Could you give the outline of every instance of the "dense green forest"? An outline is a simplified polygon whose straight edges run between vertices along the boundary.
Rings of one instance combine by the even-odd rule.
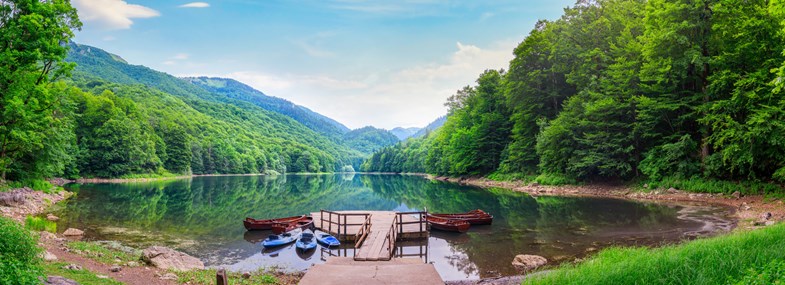
[[[648,178],[652,180],[696,178],[736,181],[785,182],[785,2],[757,0],[648,1],[608,0],[592,1],[580,0],[555,21],[540,21],[514,51],[515,56],[506,70],[488,70],[480,75],[475,86],[466,86],[447,100],[448,119],[442,128],[422,139],[414,139],[380,150],[363,164],[364,171],[405,172],[424,172],[448,176],[479,175],[522,177],[537,175],[571,181]]]
[[[74,30],[82,27],[75,10],[67,1],[22,1],[16,5],[3,5],[1,10],[0,79],[0,173],[5,180],[22,181],[59,176],[70,177],[134,177],[140,175],[266,173],[353,171],[373,151],[396,142],[388,139],[392,134],[380,129],[363,129],[356,135],[338,122],[282,99],[271,97],[233,80],[216,78],[179,78],[141,66],[129,64],[120,57],[96,48],[70,42]]]

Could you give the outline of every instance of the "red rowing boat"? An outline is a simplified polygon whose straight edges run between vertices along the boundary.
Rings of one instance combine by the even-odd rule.
[[[280,234],[291,231],[298,228],[307,228],[313,225],[313,217],[305,217],[305,218],[295,221],[284,223],[276,223],[272,225],[272,230],[274,234]]]
[[[464,220],[468,222],[473,225],[488,225],[492,224],[493,216],[479,209],[464,213],[448,214],[441,214],[435,213],[430,215],[443,218],[457,220]]]
[[[248,217],[242,222],[247,230],[268,230],[272,228],[273,224],[280,223],[284,223],[295,222],[306,218],[305,214],[300,216],[295,216],[282,218],[262,220],[259,220]]]
[[[430,215],[426,215],[426,219],[430,224],[432,229],[436,229],[446,231],[451,231],[456,232],[463,233],[468,231],[470,227],[470,223],[464,220],[443,218],[441,217],[434,216]]]

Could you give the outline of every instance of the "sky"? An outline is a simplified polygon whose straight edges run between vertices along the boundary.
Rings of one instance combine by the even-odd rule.
[[[525,38],[538,19],[555,19],[575,0],[466,0],[462,1],[410,0],[392,1],[370,0],[219,0],[200,2],[165,0],[71,0],[84,25],[74,38],[77,43],[95,46],[122,57],[131,64],[142,65],[177,76],[207,76],[233,78],[269,95],[284,98],[334,119],[353,129],[369,125],[389,129],[396,127],[423,127],[446,112],[444,101],[465,85],[475,85],[475,80],[484,70],[506,68],[513,57],[513,49]]]

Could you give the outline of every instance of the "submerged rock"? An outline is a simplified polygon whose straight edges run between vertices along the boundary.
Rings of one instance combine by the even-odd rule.
[[[72,228],[68,228],[63,233],[64,236],[83,236],[84,234],[85,233],[81,230]]]
[[[165,247],[159,246],[153,246],[143,250],[141,259],[153,266],[163,269],[170,269],[180,271],[188,271],[194,269],[204,269],[204,263],[200,260],[187,254]]]
[[[517,255],[512,262],[512,265],[516,267],[518,270],[522,270],[527,271],[535,269],[547,264],[547,259],[541,256],[535,255]]]

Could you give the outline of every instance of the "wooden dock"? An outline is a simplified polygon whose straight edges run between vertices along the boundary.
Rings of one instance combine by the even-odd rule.
[[[388,261],[367,262],[355,261],[351,258],[334,257],[330,257],[325,264],[316,265],[309,269],[300,281],[299,285],[364,284],[362,285],[395,284],[424,285],[444,284],[433,264],[424,264],[420,258],[399,258]]]
[[[428,224],[421,219],[425,212],[410,212],[402,213],[390,211],[322,211],[311,213],[316,227],[321,230],[329,233],[343,241],[351,241],[355,243],[354,261],[384,261],[392,259],[395,249],[395,241],[402,239],[428,238]]]

